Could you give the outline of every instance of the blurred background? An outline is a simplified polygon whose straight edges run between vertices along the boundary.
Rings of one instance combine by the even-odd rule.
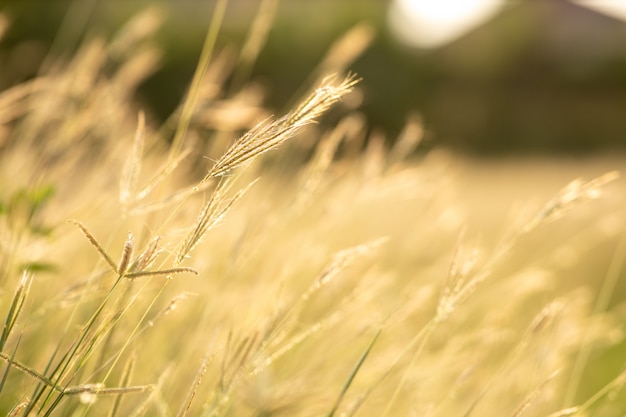
[[[384,132],[391,142],[405,125],[408,114],[419,114],[426,130],[427,146],[440,146],[462,153],[478,155],[593,155],[626,151],[626,1],[615,0],[279,0],[266,46],[250,71],[250,77],[265,87],[269,106],[279,112],[293,103],[294,91],[299,91],[334,41],[358,23],[375,33],[371,46],[349,68],[363,78],[364,100],[362,107],[372,129]],[[141,85],[139,98],[156,118],[165,119],[180,101],[192,77],[216,0],[156,0],[152,1],[92,0],[5,0],[0,5],[9,22],[0,49],[0,89],[34,77],[52,46],[56,53],[71,53],[85,35],[112,34],[132,16],[152,4],[163,8],[165,19],[156,39],[163,52],[160,69]],[[250,0],[230,0],[218,43],[219,47],[230,45],[239,49],[262,2]]]

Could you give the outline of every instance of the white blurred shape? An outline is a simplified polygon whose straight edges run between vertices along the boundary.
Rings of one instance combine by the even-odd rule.
[[[626,0],[573,0],[573,2],[584,6],[597,11],[614,17],[622,20],[626,20]]]
[[[481,24],[495,14],[503,4],[505,0],[393,0],[390,6],[388,17],[388,23],[391,31],[400,41],[413,47],[426,48],[436,48],[457,39],[471,29]]]

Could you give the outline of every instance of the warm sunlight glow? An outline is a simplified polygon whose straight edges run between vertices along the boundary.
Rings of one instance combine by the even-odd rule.
[[[626,0],[575,0],[576,3],[580,4],[595,10],[612,16],[626,21]]]
[[[411,46],[425,48],[434,48],[452,41],[486,20],[496,12],[502,4],[504,0],[393,0],[389,10],[389,23],[391,32],[401,41]]]

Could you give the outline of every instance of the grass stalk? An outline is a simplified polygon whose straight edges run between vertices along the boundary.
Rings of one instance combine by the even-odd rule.
[[[347,391],[351,385],[360,369],[370,353],[379,336],[380,336],[381,330],[379,329],[374,336],[366,348],[363,352],[351,371],[343,385],[337,398],[333,406],[327,415],[327,417],[333,417],[337,411]]]

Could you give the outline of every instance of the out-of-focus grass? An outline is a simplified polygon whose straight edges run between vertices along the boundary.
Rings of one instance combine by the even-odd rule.
[[[579,166],[558,176],[509,164],[490,170],[436,150],[418,158],[406,159],[421,138],[421,126],[412,118],[393,149],[387,149],[380,135],[364,138],[366,121],[358,114],[359,88],[353,76],[328,78],[326,72],[345,73],[345,56],[356,56],[372,35],[359,28],[349,36],[362,41],[339,44],[312,78],[316,80],[288,115],[268,118],[261,91],[238,65],[252,65],[258,48],[240,60],[231,52],[211,51],[211,35],[186,100],[164,126],[155,126],[133,101],[134,87],[155,68],[158,53],[149,40],[156,16],[150,11],[131,22],[114,40],[90,39],[70,61],[59,61],[38,78],[0,94],[0,313],[5,319],[1,342],[0,411],[10,415],[196,415],[200,416],[341,415],[387,416],[398,415],[458,416],[483,415],[623,415],[624,291],[624,182],[592,165],[588,179],[566,184],[580,175]],[[344,115],[336,125],[314,124],[332,104]]]

